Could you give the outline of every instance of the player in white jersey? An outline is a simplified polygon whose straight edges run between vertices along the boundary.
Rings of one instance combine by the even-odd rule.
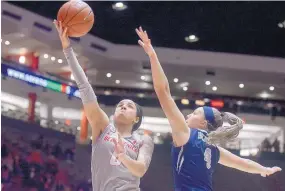
[[[61,22],[55,20],[54,23],[58,32],[66,58],[79,89],[85,112],[92,129],[92,153],[91,166],[93,191],[135,191],[139,190],[140,178],[144,175],[148,168],[151,160],[154,145],[152,140],[148,135],[140,136],[136,136],[132,133],[138,129],[142,121],[143,114],[140,106],[131,100],[122,100],[117,106],[114,115],[114,124],[110,123],[109,119],[105,112],[100,108],[95,94],[83,70],[79,64],[75,55],[70,45],[70,42],[67,33],[68,28],[63,28]]]

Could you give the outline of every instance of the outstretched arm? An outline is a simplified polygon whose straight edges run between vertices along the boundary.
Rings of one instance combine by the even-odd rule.
[[[73,75],[78,86],[80,92],[80,96],[82,100],[87,118],[92,128],[92,140],[95,141],[101,133],[109,124],[109,119],[105,112],[101,109],[97,101],[97,98],[87,78],[74,53],[67,35],[67,28],[63,29],[61,22],[55,20],[54,23],[57,29],[62,45],[65,56],[70,67]]]
[[[241,171],[242,171],[254,174],[259,174],[264,177],[268,176],[282,170],[282,169],[278,167],[274,167],[270,168],[269,167],[265,167],[251,160],[242,158],[235,155],[225,149],[218,147],[218,148],[220,152],[220,158],[219,163],[225,166],[237,169]]]
[[[190,130],[187,125],[184,117],[177,106],[171,95],[168,81],[166,76],[163,70],[156,54],[151,44],[151,42],[145,30],[144,32],[141,27],[138,29],[136,31],[141,40],[137,42],[143,47],[145,51],[148,55],[150,59],[152,75],[154,85],[154,89],[157,95],[162,108],[169,122],[172,129],[172,135],[174,142],[176,146],[180,146],[184,145],[188,141],[190,134]]]

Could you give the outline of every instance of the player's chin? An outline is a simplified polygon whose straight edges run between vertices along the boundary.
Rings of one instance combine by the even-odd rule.
[[[125,122],[129,120],[128,118],[129,117],[125,115],[127,114],[123,113],[120,112],[116,114],[116,119],[117,121],[121,121]]]

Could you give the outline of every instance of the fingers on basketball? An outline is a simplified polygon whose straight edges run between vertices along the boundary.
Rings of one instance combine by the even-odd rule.
[[[67,33],[68,29],[67,27],[64,28],[63,37],[67,37]]]
[[[53,22],[58,32],[59,29],[57,20],[56,21],[55,18]]]

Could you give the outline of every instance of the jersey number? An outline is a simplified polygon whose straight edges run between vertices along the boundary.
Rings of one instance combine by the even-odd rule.
[[[208,169],[212,168],[211,167],[211,149],[210,148],[206,148],[206,149],[204,153],[204,160],[206,163],[207,170]]]

